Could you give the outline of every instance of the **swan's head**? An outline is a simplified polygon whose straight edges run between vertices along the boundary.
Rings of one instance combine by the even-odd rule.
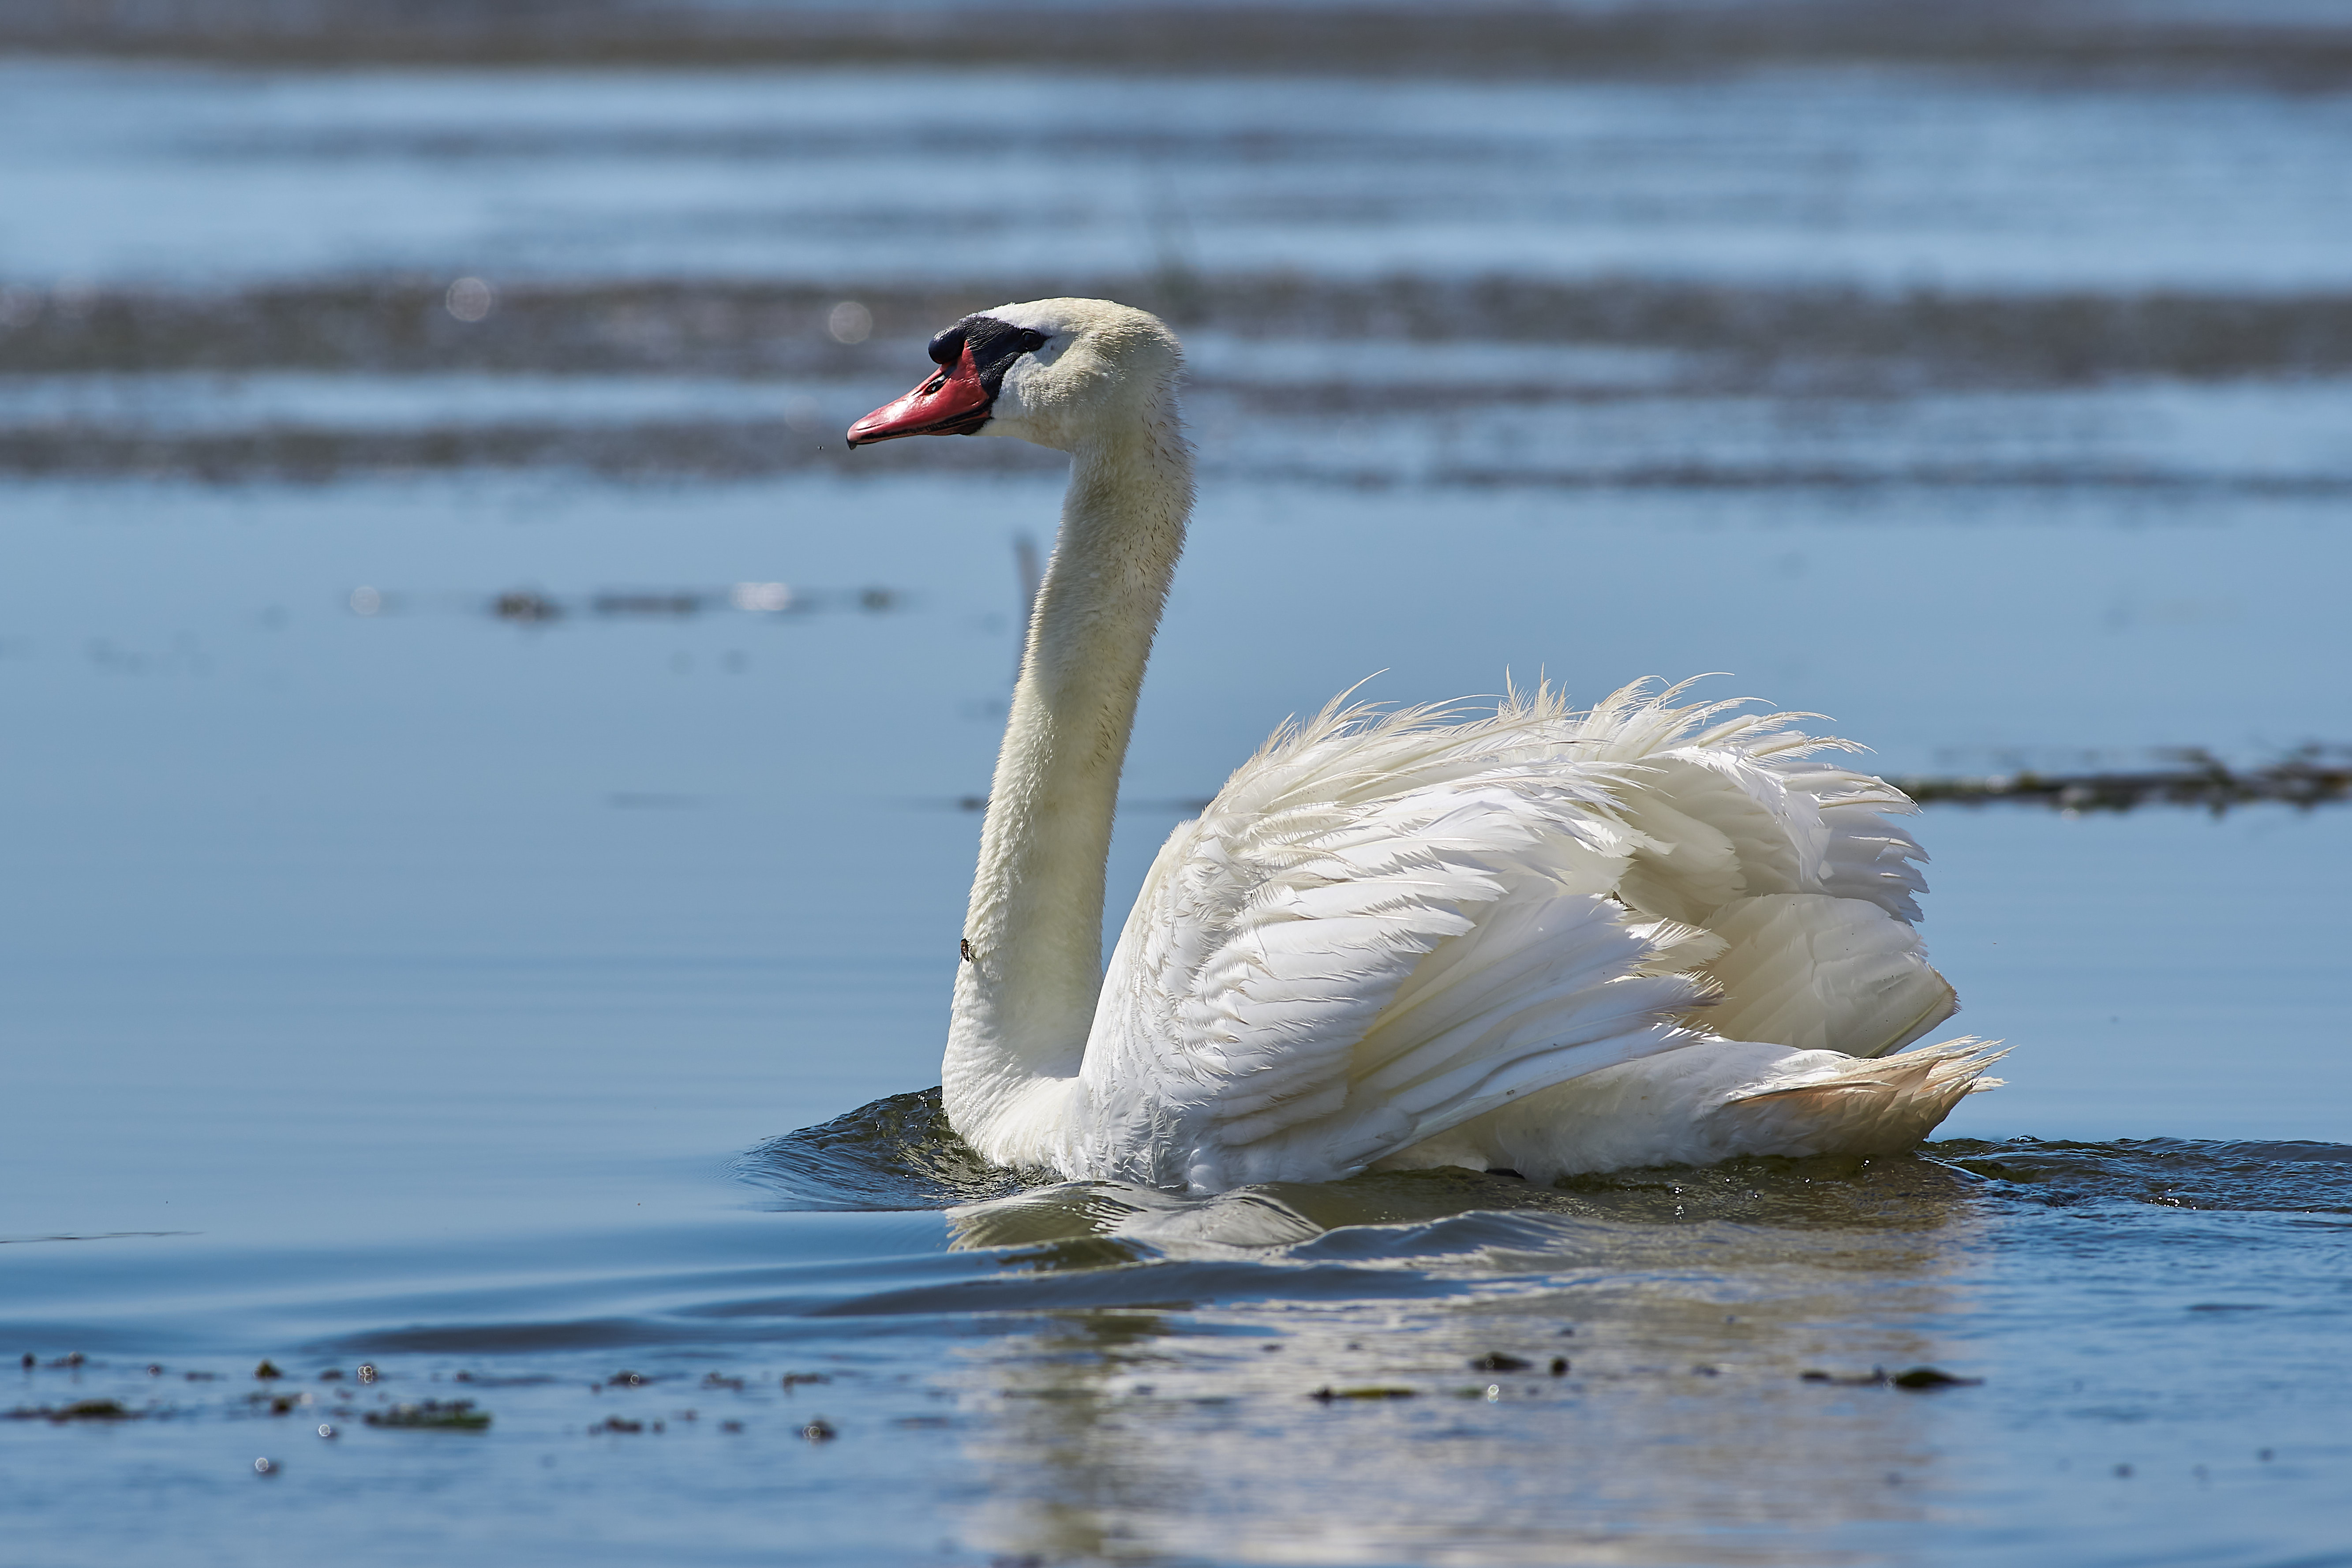
[[[1108,300],[1054,299],[1004,306],[968,316],[932,339],[929,354],[939,368],[913,391],[856,421],[846,434],[851,447],[909,435],[1007,435],[1056,449],[1074,450],[1097,437],[1120,434],[1173,412],[1170,395],[1182,363],[1176,337],[1155,316]]]

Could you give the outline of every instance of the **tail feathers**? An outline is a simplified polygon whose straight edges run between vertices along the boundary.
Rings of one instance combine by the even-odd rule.
[[[1984,1075],[2006,1053],[1997,1042],[1964,1037],[1897,1055],[1812,1071],[1800,1080],[1741,1091],[1709,1113],[1710,1132],[1737,1153],[1795,1155],[1831,1153],[1877,1155],[1905,1151],[1927,1138],[1965,1095],[1999,1087],[2002,1080]]]

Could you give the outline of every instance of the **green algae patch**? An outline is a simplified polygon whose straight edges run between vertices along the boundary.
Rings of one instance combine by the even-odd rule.
[[[477,1409],[472,1400],[444,1402],[428,1400],[421,1403],[396,1405],[386,1410],[366,1412],[363,1418],[369,1426],[402,1429],[480,1431],[488,1428],[493,1420],[489,1413]]]

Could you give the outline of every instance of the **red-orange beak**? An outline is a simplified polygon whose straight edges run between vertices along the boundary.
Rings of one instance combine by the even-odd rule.
[[[987,421],[995,394],[983,384],[970,342],[963,343],[954,363],[943,366],[909,393],[870,413],[849,426],[846,443],[852,447],[898,437],[929,434],[973,434]]]

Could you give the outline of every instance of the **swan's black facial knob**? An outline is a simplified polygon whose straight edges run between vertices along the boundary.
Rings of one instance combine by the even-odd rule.
[[[988,422],[1006,373],[1022,354],[1039,349],[1051,341],[1051,335],[975,313],[936,335],[927,347],[930,358],[940,369],[908,395],[860,419],[848,432],[851,447],[919,434],[974,434]]]
[[[973,314],[941,334],[931,349],[936,361],[943,344],[951,335],[955,339],[957,353],[970,355],[974,371],[992,399],[1005,374],[1021,356],[1052,342],[1050,334],[1033,329],[1026,329],[982,314]]]

